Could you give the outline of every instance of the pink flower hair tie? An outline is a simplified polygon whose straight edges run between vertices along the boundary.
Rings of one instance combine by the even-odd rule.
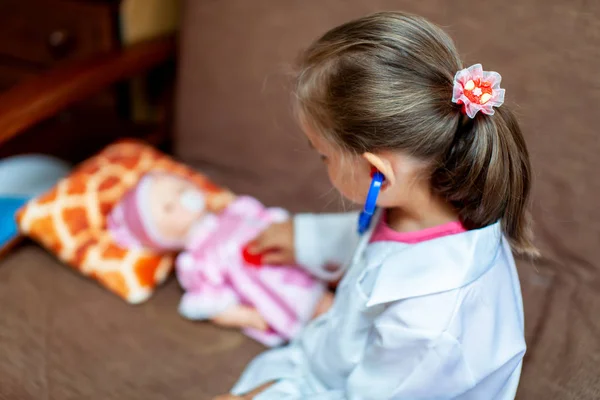
[[[500,88],[501,76],[499,73],[492,71],[483,71],[481,64],[475,64],[467,68],[458,71],[454,77],[454,81],[452,102],[463,105],[463,112],[467,114],[470,118],[474,118],[476,114],[480,111],[488,115],[493,115],[494,111],[493,107],[499,107],[504,103],[505,90]]]

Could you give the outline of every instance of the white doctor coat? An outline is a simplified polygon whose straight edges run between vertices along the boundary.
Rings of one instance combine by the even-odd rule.
[[[359,240],[356,234],[357,214],[301,215],[295,219],[298,260],[317,276],[333,279],[342,272],[330,272],[325,265],[346,261],[357,242],[358,246],[339,286],[331,310],[310,323],[296,340],[288,346],[263,353],[250,364],[231,393],[243,394],[267,382],[277,382],[257,396],[257,400],[318,399],[322,400],[453,399],[485,400],[490,399],[513,399],[518,385],[525,347],[523,312],[519,281],[511,251],[498,223],[484,228],[410,245],[394,242],[368,242],[372,230]]]

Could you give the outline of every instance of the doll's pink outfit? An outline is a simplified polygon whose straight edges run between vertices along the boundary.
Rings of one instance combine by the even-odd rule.
[[[185,251],[178,256],[176,263],[176,271],[179,282],[185,291],[179,307],[180,313],[187,318],[198,320],[209,319],[223,312],[233,305],[244,304],[255,308],[263,316],[270,328],[264,332],[253,329],[243,330],[246,334],[268,346],[276,346],[295,337],[303,327],[312,317],[317,304],[325,290],[324,284],[316,280],[304,271],[293,266],[275,266],[265,265],[257,267],[247,264],[242,255],[242,249],[263,230],[274,222],[281,222],[289,218],[284,210],[264,207],[261,203],[250,197],[240,197],[218,215],[212,214],[205,216],[192,230]]]

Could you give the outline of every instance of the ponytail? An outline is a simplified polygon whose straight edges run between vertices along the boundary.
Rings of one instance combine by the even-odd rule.
[[[436,191],[454,205],[459,212],[460,219],[467,229],[475,229],[487,226],[500,220],[503,231],[516,252],[535,256],[537,251],[532,242],[531,222],[528,207],[531,182],[531,171],[528,152],[521,130],[513,113],[505,106],[496,109],[492,117],[479,112],[473,120],[463,116],[459,123],[454,140],[439,168],[432,175],[432,184]]]

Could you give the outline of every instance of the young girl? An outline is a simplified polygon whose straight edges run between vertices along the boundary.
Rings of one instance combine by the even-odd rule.
[[[511,250],[534,255],[526,209],[530,187],[530,166],[524,140],[513,114],[503,104],[504,94],[498,73],[482,71],[479,64],[464,70],[453,42],[442,30],[420,17],[397,13],[380,13],[349,22],[326,33],[305,54],[297,86],[297,110],[307,138],[326,163],[332,183],[347,199],[364,204],[371,180],[370,173],[373,167],[385,176],[377,204],[380,210],[362,238],[357,233],[357,214],[325,215],[298,215],[292,223],[271,226],[255,241],[253,252],[268,251],[267,263],[300,263],[318,277],[334,280],[343,275],[330,311],[308,325],[298,339],[286,347],[268,351],[252,362],[227,398],[250,399],[514,399],[525,349],[521,292]]]

